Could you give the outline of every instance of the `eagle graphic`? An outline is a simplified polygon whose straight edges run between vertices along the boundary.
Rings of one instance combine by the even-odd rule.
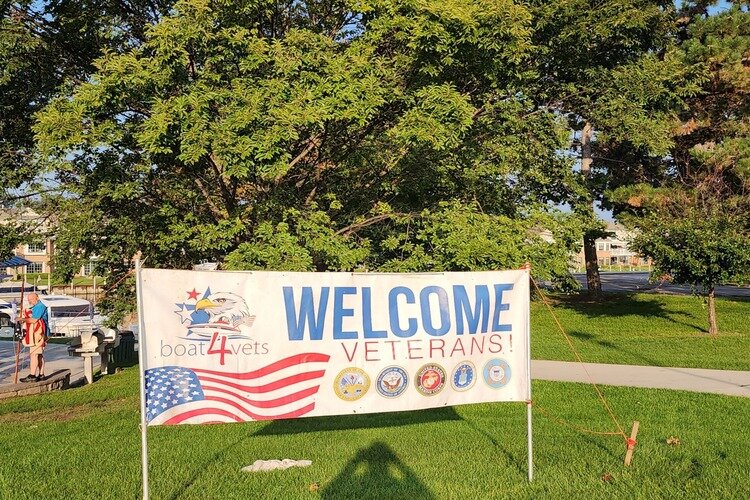
[[[247,304],[243,298],[236,294],[227,292],[218,292],[205,297],[197,302],[195,306],[196,311],[201,310],[205,311],[209,317],[209,323],[216,324],[225,324],[237,329],[242,325],[252,326],[255,319],[255,315],[250,315]]]

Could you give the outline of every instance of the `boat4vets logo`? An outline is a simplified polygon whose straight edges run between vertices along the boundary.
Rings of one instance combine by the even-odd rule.
[[[394,398],[403,394],[407,387],[408,383],[408,377],[406,371],[400,367],[396,366],[389,366],[381,371],[377,378],[376,388],[379,394],[387,398]]]
[[[417,390],[423,395],[430,396],[437,394],[445,387],[446,379],[446,373],[443,367],[434,363],[430,363],[420,368],[415,377],[415,382]]]
[[[345,401],[354,401],[359,399],[366,394],[370,386],[370,379],[366,372],[359,368],[354,367],[350,367],[341,371],[334,380],[334,392],[339,398]]]
[[[234,293],[221,291],[212,292],[209,286],[202,294],[194,288],[186,292],[187,297],[184,302],[174,304],[177,308],[175,312],[186,329],[186,336],[182,339],[197,341],[210,341],[217,332],[230,340],[242,339],[251,341],[251,337],[247,333],[255,320],[255,316],[250,314],[246,301],[240,296]]]

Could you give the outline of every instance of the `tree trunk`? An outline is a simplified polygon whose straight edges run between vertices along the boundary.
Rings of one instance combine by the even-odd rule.
[[[584,253],[587,281],[587,290],[596,294],[601,294],[601,281],[600,277],[595,239],[591,234],[584,233]],[[588,179],[591,174],[591,165],[592,161],[591,146],[591,140],[593,133],[593,128],[588,121],[586,122],[582,131],[581,138],[581,149],[582,153],[581,160],[581,171],[585,176]],[[594,215],[594,201],[592,200],[591,210]]]
[[[586,269],[587,283],[587,290],[596,294],[601,294],[601,282],[596,251],[596,243],[594,238],[588,234],[584,234],[584,253]]]
[[[708,311],[709,333],[711,335],[717,335],[718,331],[716,314],[715,301],[715,287],[710,287],[708,295]]]

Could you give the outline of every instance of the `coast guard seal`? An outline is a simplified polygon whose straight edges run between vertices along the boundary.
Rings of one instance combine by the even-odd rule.
[[[490,360],[484,365],[483,376],[485,382],[490,388],[499,389],[507,385],[511,377],[511,369],[509,365],[505,360],[499,358],[495,358]]]

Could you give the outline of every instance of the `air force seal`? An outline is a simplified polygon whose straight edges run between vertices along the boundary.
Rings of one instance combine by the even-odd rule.
[[[387,398],[395,398],[404,393],[408,385],[408,376],[405,370],[397,366],[389,366],[381,371],[377,378],[376,388],[379,394]]]
[[[354,401],[359,399],[366,394],[370,386],[370,379],[366,372],[359,368],[354,367],[350,367],[341,371],[334,380],[334,391],[339,398],[345,401]]]
[[[415,378],[416,389],[423,395],[430,396],[437,394],[445,387],[446,379],[446,373],[443,367],[435,363],[430,363],[421,367],[417,372]]]
[[[451,379],[452,388],[458,391],[465,391],[471,388],[474,384],[476,380],[476,370],[474,365],[469,361],[464,361],[455,366]]]
[[[490,360],[484,365],[483,376],[485,382],[490,388],[499,389],[507,385],[511,377],[511,369],[509,365],[504,359],[495,358]]]

